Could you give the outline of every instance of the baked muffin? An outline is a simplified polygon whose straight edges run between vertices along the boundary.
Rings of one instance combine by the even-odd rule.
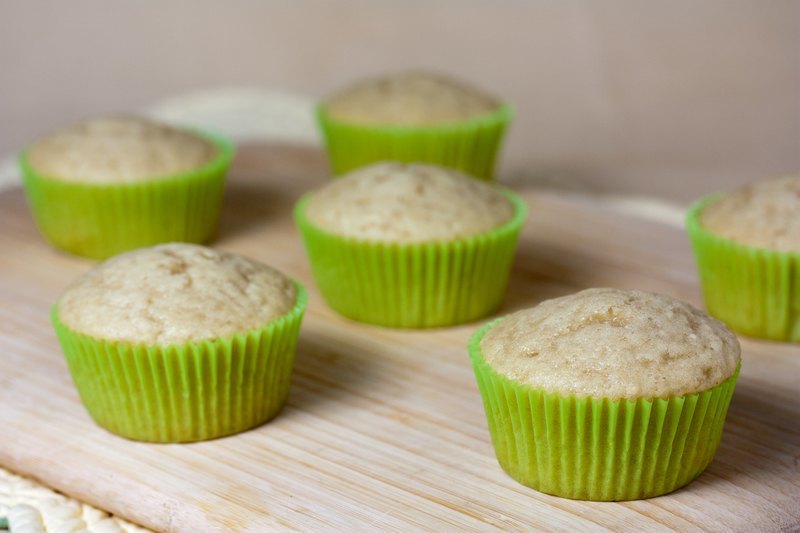
[[[328,98],[324,106],[328,116],[339,121],[371,125],[418,126],[444,124],[463,121],[494,113],[502,106],[501,102],[477,89],[445,76],[416,72],[406,72],[366,81],[341,91]]]
[[[491,186],[449,169],[428,165],[380,163],[353,172],[304,197],[295,207],[295,216],[310,258],[314,276],[327,303],[341,314],[356,320],[389,326],[415,328],[450,325],[477,319],[495,310],[501,303],[507,284],[518,236],[527,212],[524,202],[509,190]]]
[[[432,163],[457,169],[471,176],[485,180],[492,179],[496,157],[506,128],[511,118],[511,107],[478,89],[442,75],[414,71],[393,74],[365,81],[331,95],[318,106],[317,115],[327,146],[333,173],[338,175],[359,167],[385,160]]]
[[[707,197],[697,202],[691,207],[687,216],[687,226],[697,261],[706,306],[710,314],[724,321],[737,332],[749,335],[783,341],[800,342],[800,176],[789,176],[758,182],[729,193]]]
[[[172,243],[121,254],[95,267],[70,285],[53,308],[52,319],[82,401],[96,422],[110,431],[132,439],[161,442],[193,441],[228,435],[259,425],[274,416],[284,404],[288,392],[297,336],[307,298],[301,286],[273,268],[242,257],[191,244]]]
[[[226,140],[203,133],[186,131],[133,116],[114,116],[89,119],[39,140],[21,154],[20,160],[26,192],[38,226],[46,238],[54,245],[75,254],[102,259],[133,248],[171,241],[205,242],[213,236],[219,216],[225,175],[233,154],[232,145]]]
[[[574,499],[601,500],[623,500],[647,498],[674,491],[695,479],[710,464],[718,446],[740,363],[740,347],[734,334],[723,324],[691,306],[670,297],[646,292],[614,289],[591,289],[548,301],[493,322],[480,329],[470,340],[469,352],[482,396],[497,457],[505,471],[519,482],[546,493]]]

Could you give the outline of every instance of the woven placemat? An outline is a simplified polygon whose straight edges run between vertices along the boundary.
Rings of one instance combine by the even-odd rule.
[[[81,503],[31,480],[11,473],[0,467],[0,520],[0,524],[10,528],[13,533],[76,533],[80,532],[99,533],[145,533],[150,531],[134,525],[120,518],[112,516],[89,505]]]

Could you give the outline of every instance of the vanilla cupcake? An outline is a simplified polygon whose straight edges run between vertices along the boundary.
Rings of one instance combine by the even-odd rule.
[[[270,419],[280,410],[287,396],[299,328],[307,299],[303,287],[273,268],[242,257],[191,244],[174,243],[128,252],[102,263],[72,283],[52,309],[52,319],[82,401],[96,422],[111,432],[133,439],[158,442],[194,441],[218,437],[249,429]]]
[[[474,320],[494,311],[501,303],[507,285],[518,236],[527,212],[524,202],[509,190],[491,186],[451,170],[429,165],[381,163],[355,171],[302,198],[295,208],[295,216],[310,258],[314,276],[326,301],[338,312],[355,320],[389,326],[415,328],[450,325]]]
[[[333,172],[338,175],[359,167],[385,160],[432,163],[457,169],[471,176],[486,180],[492,179],[495,163],[505,130],[511,119],[511,106],[475,88],[442,75],[420,72],[403,72],[364,81],[330,96],[318,106],[317,116],[325,138]]]
[[[738,333],[782,341],[800,342],[800,176],[789,176],[755,183],[729,193],[709,196],[695,203],[688,212],[687,227],[694,248],[706,306],[710,314],[722,320]]]
[[[687,484],[705,470],[715,455],[740,366],[740,347],[734,334],[722,323],[676,299],[647,292],[612,289],[590,289],[568,296],[546,301],[493,322],[478,330],[470,341],[469,352],[482,396],[496,454],[502,468],[517,481],[546,493],[574,499],[599,500],[625,500],[647,498],[670,492]]]
[[[135,117],[118,116],[90,119],[57,132],[34,143],[19,156],[26,193],[39,229],[53,245],[75,254],[95,258],[105,258],[123,251],[168,241],[205,242],[212,238],[219,218],[225,174],[233,156],[233,146],[226,140],[204,133],[186,131]]]

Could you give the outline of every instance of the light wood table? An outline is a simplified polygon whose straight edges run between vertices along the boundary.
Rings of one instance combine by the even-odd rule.
[[[292,205],[301,192],[324,183],[326,166],[319,150],[269,146],[252,146],[241,149],[231,176],[217,247],[265,261],[293,275],[309,288],[311,301],[301,335],[292,391],[286,409],[268,425],[236,436],[188,445],[154,445],[126,441],[95,426],[81,406],[48,319],[48,309],[68,283],[93,264],[50,249],[37,234],[18,188],[0,194],[0,385],[0,464],[80,499],[154,529],[167,531],[368,530],[551,530],[648,529],[761,531],[800,528],[800,347],[742,338],[744,364],[717,459],[694,483],[672,494],[644,501],[605,503],[572,501],[545,495],[514,483],[497,465],[464,345],[478,324],[425,331],[398,331],[353,323],[332,313],[319,296],[290,214]],[[502,313],[533,305],[542,300],[592,286],[636,288],[666,293],[700,305],[693,261],[686,237],[677,228],[624,215],[589,200],[533,190],[522,190],[531,208]]]

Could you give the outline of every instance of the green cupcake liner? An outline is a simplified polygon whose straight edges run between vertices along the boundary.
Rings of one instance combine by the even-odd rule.
[[[125,251],[166,242],[182,242],[203,243],[209,241],[215,233],[220,213],[226,172],[233,158],[234,148],[231,142],[215,135],[195,132],[217,145],[219,152],[214,161],[195,171],[139,182],[107,183],[91,183],[53,179],[40,174],[31,167],[25,151],[20,154],[19,159],[26,195],[39,230],[50,243],[73,254],[98,259],[104,259]]]
[[[290,312],[256,329],[219,339],[167,346],[105,341],[73,331],[59,320],[56,303],[52,310],[51,318],[83,404],[96,423],[113,433],[130,439],[153,442],[185,442],[211,439],[247,430],[268,421],[280,411],[288,395],[299,329],[307,303],[307,293],[301,285],[295,282],[297,290],[296,303]]]
[[[313,275],[327,304],[342,315],[357,321],[398,328],[422,328],[452,325],[472,321],[489,314],[500,306],[507,286],[518,237],[527,213],[527,206],[521,198],[510,191],[502,189],[503,194],[513,203],[514,215],[507,223],[486,233],[454,241],[404,244],[369,241],[334,235],[314,226],[304,213],[311,195],[304,196],[296,205],[294,215],[310,259]]]
[[[710,314],[726,323],[736,332],[751,336],[781,341],[800,342],[800,253],[783,252],[743,245],[721,237],[703,228],[700,219],[703,208],[720,197],[713,195],[695,202],[687,212],[686,225],[695,255],[706,307]]]
[[[726,416],[739,371],[719,385],[703,392],[676,397],[632,400],[583,397],[551,393],[515,382],[493,370],[481,355],[480,342],[488,330],[499,321],[493,321],[476,332],[470,340],[468,350],[483,401],[494,448],[499,464],[515,481],[545,493],[573,499],[601,501],[617,501],[649,498],[671,492],[691,482],[705,470],[712,460],[719,445]]]
[[[511,105],[505,104],[493,113],[457,123],[426,126],[401,126],[358,124],[341,121],[328,116],[323,105],[317,106],[316,116],[325,140],[333,175],[339,175],[360,167],[382,161],[392,161],[435,164],[459,170],[478,179],[493,180],[495,164],[505,131],[513,116]]]

